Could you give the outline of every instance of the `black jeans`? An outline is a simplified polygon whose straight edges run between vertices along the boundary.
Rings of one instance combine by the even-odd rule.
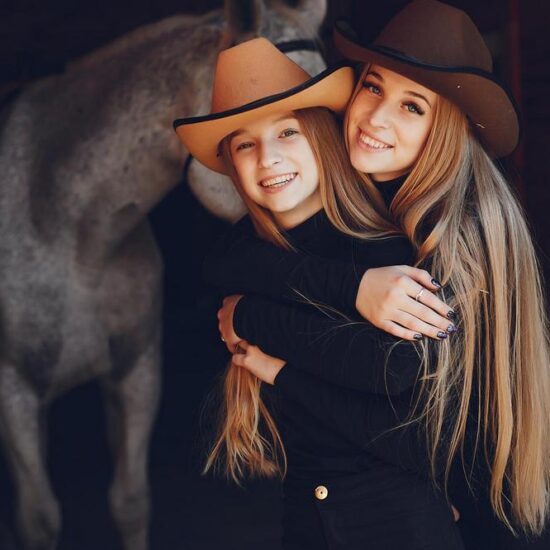
[[[310,481],[287,480],[284,485],[283,539],[283,550],[463,550],[464,546],[449,505],[443,495],[436,490],[431,482],[409,473],[390,468],[385,471],[376,470],[325,480],[321,478]],[[321,500],[314,495],[317,486],[324,486],[329,494]]]

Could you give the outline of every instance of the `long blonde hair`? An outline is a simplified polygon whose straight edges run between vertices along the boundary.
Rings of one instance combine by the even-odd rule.
[[[490,469],[489,495],[495,514],[509,527],[538,535],[543,530],[550,508],[550,437],[545,433],[550,423],[550,342],[540,270],[525,217],[506,181],[478,141],[466,117],[456,106],[439,96],[435,109],[433,125],[422,153],[388,209],[368,175],[350,172],[348,155],[339,146],[340,136],[331,131],[312,131],[306,110],[296,113],[307,122],[304,126],[320,167],[320,189],[325,211],[337,229],[356,238],[373,239],[401,233],[406,235],[417,251],[417,265],[430,265],[431,273],[442,281],[449,293],[449,304],[459,314],[459,332],[443,342],[418,344],[422,354],[422,395],[417,404],[426,429],[434,476],[441,456],[445,463],[445,483],[454,460],[467,452],[466,435],[475,442],[475,451]],[[226,471],[232,478],[246,470],[254,474],[283,474],[280,461],[266,473],[258,466],[265,455],[238,450],[227,431],[222,429],[218,444],[233,449],[233,459],[226,462]],[[226,378],[226,408],[236,410],[233,420],[244,430],[248,429],[243,414],[247,406],[238,402],[234,387],[228,387]],[[281,245],[270,228],[259,220],[250,208],[259,233]],[[284,450],[274,423],[269,438]],[[315,139],[321,135],[330,139],[331,147],[321,148]],[[209,458],[210,467],[220,456],[220,449],[215,447]],[[360,90],[361,78],[351,101]],[[237,376],[251,376],[242,370]]]
[[[204,471],[215,470],[239,484],[244,478],[284,476],[286,472],[286,454],[275,421],[261,398],[261,381],[243,368],[230,364],[223,377],[223,402],[220,410],[218,434],[208,455]],[[353,205],[360,206],[364,199],[363,184],[350,165],[348,155],[340,137],[340,128],[333,114],[326,108],[308,108],[294,112],[302,131],[309,143],[318,166],[321,197],[324,206],[341,225],[353,227],[362,219],[362,214]],[[259,236],[283,248],[292,249],[291,245],[277,226],[271,212],[251,201],[242,188],[232,163],[227,140],[222,143],[222,152],[231,177],[250,213],[252,221]],[[350,207],[344,214],[334,205],[340,202],[339,195],[344,195]],[[385,222],[382,216],[373,211],[375,220],[381,227]]]
[[[466,429],[475,431],[467,436],[474,440],[474,455],[480,454],[490,469],[489,495],[494,512],[513,532],[516,526],[528,533],[540,534],[549,515],[550,481],[550,438],[546,432],[550,422],[550,354],[549,329],[539,265],[524,214],[505,179],[478,141],[465,115],[451,102],[439,97],[435,107],[434,122],[423,151],[389,207],[389,218],[409,239],[417,251],[417,264],[430,265],[431,273],[444,283],[449,292],[449,305],[458,312],[460,331],[444,342],[421,344],[423,360],[423,390],[421,416],[425,421],[434,477],[438,457],[445,457],[445,482],[456,457],[465,454]],[[370,201],[379,205],[380,196],[368,175],[361,174]],[[370,205],[361,208],[366,214],[359,226],[370,235]],[[356,227],[338,225],[342,232],[361,237]],[[339,203],[343,211],[359,206]],[[363,74],[351,100],[360,90]],[[473,415],[474,426],[467,420]]]

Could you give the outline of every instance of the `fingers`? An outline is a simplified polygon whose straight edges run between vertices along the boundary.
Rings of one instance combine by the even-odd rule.
[[[402,289],[406,287],[404,299],[400,301],[398,307],[403,311],[418,318],[421,321],[437,328],[436,332],[427,333],[423,331],[423,334],[433,337],[440,331],[446,332],[450,334],[456,331],[456,327],[453,322],[456,318],[454,311],[446,304],[431,292],[408,277],[408,281],[402,281],[400,285]],[[392,319],[400,323],[401,321],[392,315]],[[415,326],[413,329],[418,330],[420,326]]]
[[[440,299],[432,293],[427,290],[425,290],[421,295],[418,301],[419,303],[423,304],[432,310],[438,313],[439,315],[447,320],[447,322],[456,318],[452,309]]]
[[[234,353],[232,357],[231,362],[235,365],[241,367],[245,367],[245,363],[246,355],[245,353]]]
[[[447,338],[450,333],[447,329],[451,323],[447,320],[446,322],[447,326],[442,328],[438,326],[426,322],[422,320],[422,315],[418,313],[412,314],[402,311],[396,314],[393,320],[414,334],[419,333],[434,339],[443,340]],[[438,316],[428,308],[424,308],[430,312],[430,314],[425,317]],[[421,339],[417,337],[413,338],[416,339]],[[419,304],[415,304],[415,306],[419,306]]]
[[[235,346],[235,353],[238,354],[246,354],[250,346],[250,344],[245,340],[239,340]]]
[[[382,323],[379,328],[392,335],[400,339],[412,341],[417,341],[422,339],[423,335],[420,333],[406,328],[392,321],[389,320]]]
[[[431,275],[428,271],[410,266],[406,265],[402,265],[404,266],[399,266],[400,270],[424,287],[431,290],[440,290],[442,287],[441,283]]]

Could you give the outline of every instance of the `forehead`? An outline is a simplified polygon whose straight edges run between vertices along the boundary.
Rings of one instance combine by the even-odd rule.
[[[276,126],[281,123],[290,119],[295,120],[295,114],[291,111],[280,111],[278,112],[270,113],[264,116],[261,116],[243,125],[233,132],[229,137],[232,139],[237,136],[243,134],[254,134],[261,133],[268,130],[272,127]]]
[[[426,96],[435,98],[437,94],[428,88],[417,82],[379,65],[372,65],[366,69],[364,75],[375,73],[372,78],[378,78],[374,75],[379,75],[381,77],[381,81],[387,86],[405,91],[412,91]]]

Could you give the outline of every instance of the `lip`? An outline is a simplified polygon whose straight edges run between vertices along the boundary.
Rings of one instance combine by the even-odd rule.
[[[291,185],[296,179],[298,175],[298,172],[288,172],[286,173],[278,174],[267,177],[262,179],[257,185],[265,192],[269,194],[275,194],[282,191]],[[283,184],[273,187],[265,187],[260,183],[280,176],[286,176],[288,175],[292,175],[294,176]]]
[[[358,127],[357,131],[356,142],[363,150],[374,153],[381,153],[389,151],[394,148],[393,146],[365,131]],[[368,137],[387,146],[388,147],[383,148],[379,148],[373,147],[366,143],[361,139],[361,133]]]

